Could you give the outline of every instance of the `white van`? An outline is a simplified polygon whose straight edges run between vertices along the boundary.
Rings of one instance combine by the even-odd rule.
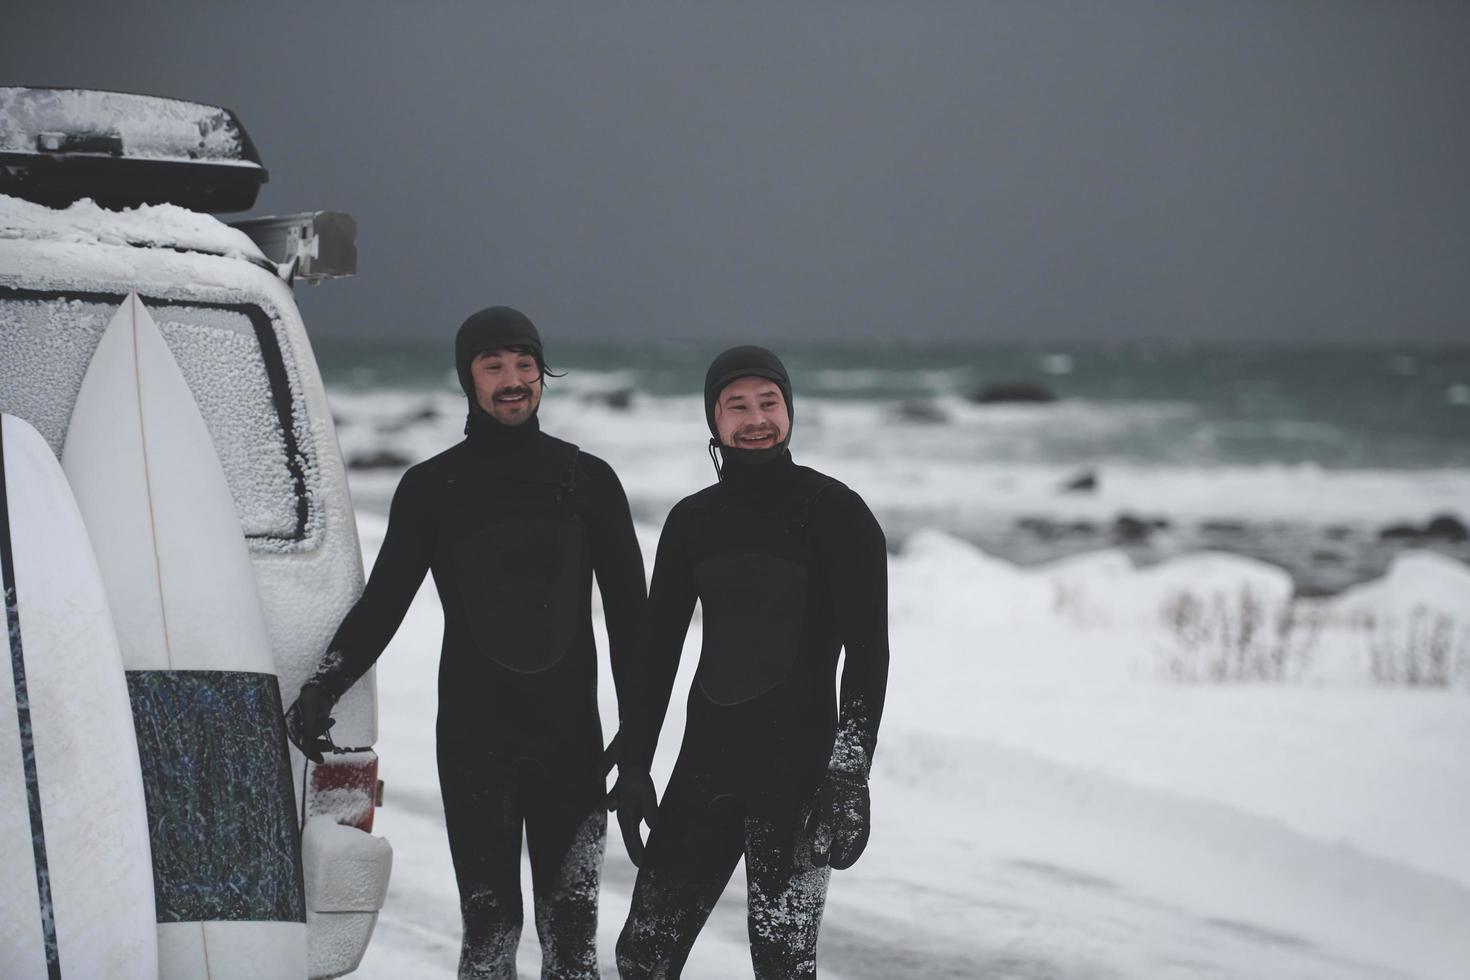
[[[355,225],[346,214],[319,212],[226,225],[211,213],[248,211],[267,175],[246,132],[228,110],[169,99],[99,91],[0,87],[0,410],[27,419],[60,455],[73,404],[101,333],[130,291],[149,308],[196,398],[225,471],[251,554],[270,633],[284,704],[290,704],[364,585],[358,538],[341,455],[319,371],[293,293],[294,283],[351,274],[355,269]],[[336,822],[313,821],[303,835],[311,977],[339,976],[358,967],[387,889],[392,849],[370,832],[381,785],[377,779],[375,678],[370,671],[337,705],[332,736],[343,749],[316,767],[291,749],[301,820],[327,814]]]

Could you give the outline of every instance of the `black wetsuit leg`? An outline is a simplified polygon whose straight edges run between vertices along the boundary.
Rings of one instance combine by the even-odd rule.
[[[531,791],[525,814],[527,844],[532,870],[535,918],[542,951],[542,980],[596,980],[599,976],[597,952],[597,920],[599,887],[605,847],[607,814],[599,792],[589,814],[585,794],[579,800],[557,791],[543,780]]]
[[[542,944],[542,980],[595,980],[599,976],[596,945],[598,897],[607,821],[600,794],[581,786],[569,793],[566,782],[548,779],[535,764],[513,765],[499,760],[440,753],[440,775],[450,847],[460,894],[464,930],[459,975],[464,980],[516,980],[516,953],[523,922],[521,883],[521,837],[524,830],[531,866],[537,933]]]
[[[763,817],[751,816],[745,819],[748,927],[754,973],[757,980],[792,980],[816,977],[816,947],[831,871],[830,866],[817,867],[812,864],[810,841],[798,830]]]
[[[676,771],[659,810],[659,826],[651,832],[635,885],[630,911],[616,948],[619,975],[625,980],[663,980],[680,976],[694,941],[728,882],[745,848],[744,813],[733,798],[723,797],[712,803]]]
[[[463,925],[463,938],[458,976],[463,980],[516,980],[516,954],[523,918],[520,882],[520,861],[523,814],[520,776],[513,768],[493,761],[440,754],[439,771],[449,843],[459,890]]]
[[[659,814],[659,827],[652,832],[635,886],[629,917],[617,945],[618,974],[625,980],[663,980],[680,976],[692,946],[743,854],[746,863],[748,930],[756,980],[789,980],[816,977],[816,946],[831,871],[812,864],[809,843],[797,828],[759,816],[747,816],[741,803],[729,796],[705,804],[699,794],[675,795],[692,787],[676,774]]]

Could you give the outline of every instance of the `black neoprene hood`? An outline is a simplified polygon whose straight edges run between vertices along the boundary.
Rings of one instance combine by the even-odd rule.
[[[483,351],[511,347],[525,347],[531,349],[539,365],[544,365],[543,347],[539,333],[529,318],[518,310],[504,306],[493,306],[474,313],[460,327],[455,340],[455,359],[458,376],[464,393],[475,405],[475,389],[470,367],[475,356]]]
[[[790,423],[794,428],[794,403],[789,375],[777,355],[763,347],[747,345],[729,348],[716,357],[707,371],[704,389],[706,419],[711,436],[718,442],[718,432],[715,420],[714,409],[720,393],[728,384],[743,377],[759,377],[769,379],[776,383],[784,398]],[[786,441],[791,437],[789,428]]]

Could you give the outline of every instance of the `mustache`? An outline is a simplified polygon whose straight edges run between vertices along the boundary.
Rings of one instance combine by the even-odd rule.
[[[521,386],[499,388],[492,394],[492,399],[499,399],[503,397],[510,398],[508,397],[524,396],[529,399],[532,395],[532,391],[528,386],[520,385]]]
[[[771,423],[763,423],[763,424],[747,426],[737,430],[735,434],[736,438],[754,438],[769,435],[779,439],[780,431],[778,427]]]

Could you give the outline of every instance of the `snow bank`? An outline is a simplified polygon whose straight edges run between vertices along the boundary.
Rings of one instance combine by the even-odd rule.
[[[1052,587],[1045,575],[1028,571],[987,555],[958,538],[938,530],[928,529],[911,534],[898,557],[891,559],[890,610],[891,618],[929,618],[932,622],[958,624],[1001,623],[1042,617],[1053,600]]]
[[[892,562],[891,603],[894,616],[920,615],[970,623],[1040,622],[1054,617],[1072,626],[1118,626],[1159,627],[1180,596],[1193,596],[1206,603],[1218,600],[1233,603],[1243,594],[1254,596],[1270,608],[1290,602],[1294,586],[1286,571],[1263,562],[1231,554],[1203,552],[1177,558],[1139,570],[1123,552],[1112,550],[1093,552],[1033,568],[1022,568],[988,555],[963,540],[931,528],[912,535]]]
[[[1187,594],[1231,608],[1245,592],[1256,596],[1268,613],[1291,603],[1291,583],[1279,568],[1230,555],[1194,554],[1139,571],[1117,552],[1101,552],[1033,570],[1008,567],[952,538],[927,532],[891,561],[893,661],[885,729],[957,738],[982,737],[1085,769],[1271,816],[1316,839],[1351,841],[1359,849],[1470,883],[1470,787],[1463,778],[1463,746],[1470,743],[1470,697],[1445,685],[1406,688],[1401,678],[1375,676],[1364,647],[1375,638],[1360,631],[1326,629],[1316,636],[1308,671],[1283,684],[1173,684],[1162,668],[1176,641],[1165,621],[1175,596]],[[1462,632],[1470,623],[1470,569],[1439,555],[1406,555],[1386,578],[1355,590],[1332,607],[1392,624],[1398,610],[1432,608]]]
[[[1462,620],[1470,620],[1470,566],[1433,552],[1415,551],[1397,556],[1386,575],[1381,579],[1351,588],[1335,599],[1331,606],[1338,616],[1350,620],[1409,615],[1420,609]]]

